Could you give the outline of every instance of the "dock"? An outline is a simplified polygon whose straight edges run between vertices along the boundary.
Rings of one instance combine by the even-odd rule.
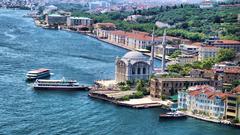
[[[168,101],[161,101],[160,99],[156,99],[149,97],[151,96],[146,96],[142,98],[138,99],[131,99],[127,101],[122,101],[120,100],[123,96],[132,94],[136,91],[122,91],[106,90],[92,91],[92,89],[89,93],[89,95],[90,97],[102,100],[107,101],[116,105],[132,108],[138,109],[142,109],[153,108],[158,107],[169,108],[171,103]]]

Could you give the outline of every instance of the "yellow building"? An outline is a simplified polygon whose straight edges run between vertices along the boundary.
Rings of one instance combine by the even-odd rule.
[[[226,109],[226,118],[228,119],[232,119],[236,118],[240,119],[240,86],[237,87],[233,90],[234,94],[227,97],[226,104],[227,104]]]

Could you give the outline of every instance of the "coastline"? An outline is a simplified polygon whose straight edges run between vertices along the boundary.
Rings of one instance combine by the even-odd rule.
[[[120,47],[118,48],[124,49],[130,51],[136,51],[140,52],[144,55],[150,57],[151,57],[151,53],[142,52],[137,50],[133,48],[128,47],[124,45],[108,41],[108,40],[103,39],[96,37],[97,36],[93,34],[88,32],[80,32],[72,30],[69,29],[65,27],[60,27],[62,28],[58,30],[61,30],[69,32],[73,32],[83,35],[90,37],[102,42],[109,44],[113,46]],[[33,19],[35,23],[35,25],[44,29],[51,29],[53,28],[48,28],[46,25],[40,24],[38,20]],[[160,60],[162,60],[162,57],[157,55],[157,57],[155,54],[155,59]],[[166,59],[167,61],[171,61],[171,59],[167,58]]]
[[[200,116],[194,115],[186,112],[182,112],[186,115],[188,116],[186,117],[189,117],[203,121],[217,124],[229,126],[236,128],[239,128],[240,130],[240,124],[234,124],[229,121],[225,120],[222,120],[212,119]]]
[[[132,108],[139,109],[144,109],[156,107],[160,107],[163,108],[163,105],[147,104],[140,104],[134,105],[128,104],[118,101],[119,100],[109,98],[104,95],[99,95],[91,93],[91,90],[88,95],[89,97],[106,101],[114,104],[120,106]],[[67,31],[69,32],[73,32],[90,37],[98,40],[99,41],[115,46],[129,51],[138,51],[136,50],[123,45],[111,42],[107,40],[102,39],[95,36],[94,34],[90,33],[81,32],[75,31],[65,28],[61,28],[61,30]],[[240,128],[240,125],[238,124],[233,124],[218,120],[214,119],[210,119],[202,117],[196,116],[197,115],[185,114],[189,117],[197,119],[204,121],[218,124],[225,125],[237,128]],[[142,53],[146,56],[151,56],[151,53]],[[41,27],[45,29],[49,29],[45,27],[41,25],[39,25],[35,24],[39,27]],[[155,57],[156,59],[161,60],[161,58],[159,57]],[[50,29],[52,28],[48,28]]]

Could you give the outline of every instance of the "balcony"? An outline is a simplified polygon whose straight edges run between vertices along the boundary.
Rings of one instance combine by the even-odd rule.
[[[227,109],[234,110],[236,111],[237,108],[234,106],[227,106]]]
[[[236,113],[231,112],[227,112],[226,115],[229,116],[236,117]]]

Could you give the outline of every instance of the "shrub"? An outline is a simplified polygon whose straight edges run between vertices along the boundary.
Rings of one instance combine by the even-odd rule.
[[[236,119],[233,119],[232,123],[239,123],[240,122],[238,118],[234,118]]]
[[[128,95],[124,96],[119,100],[124,101],[129,101],[130,100],[130,96]]]
[[[120,86],[120,90],[123,91],[127,91],[131,89],[130,86],[126,85],[124,86]]]
[[[129,99],[136,99],[144,97],[144,96],[143,92],[139,91],[138,91],[129,97],[131,98]]]

